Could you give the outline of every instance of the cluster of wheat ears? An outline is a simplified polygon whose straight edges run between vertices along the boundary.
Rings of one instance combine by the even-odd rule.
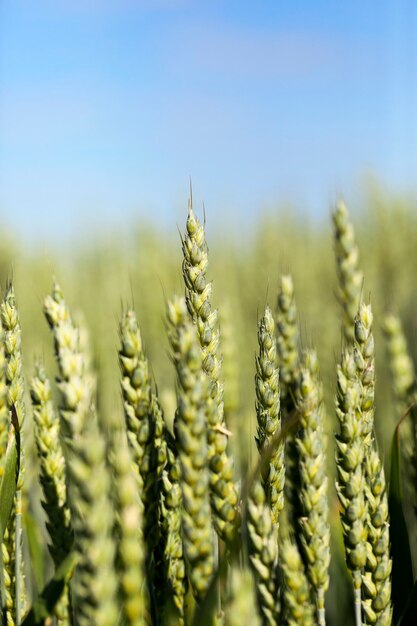
[[[345,205],[339,202],[332,214],[344,345],[335,374],[335,411],[339,425],[334,447],[329,440],[317,352],[301,349],[293,281],[288,274],[281,277],[274,312],[267,306],[258,323],[258,351],[255,358],[256,418],[256,444],[259,454],[246,476],[237,477],[229,443],[231,433],[225,419],[221,342],[218,312],[211,306],[212,284],[207,277],[208,251],[204,228],[190,205],[182,242],[185,295],[166,302],[166,325],[177,383],[177,407],[173,421],[165,418],[142,341],[137,315],[133,309],[122,312],[119,355],[124,413],[103,418],[96,400],[97,381],[85,336],[75,322],[57,283],[44,301],[44,313],[52,335],[58,373],[54,388],[39,362],[29,386],[32,409],[25,406],[20,324],[13,287],[9,283],[1,304],[0,389],[0,439],[1,617],[3,626],[54,624],[64,626],[222,625],[237,626],[325,625],[331,554],[331,464],[336,458],[337,523],[342,526],[347,584],[351,586],[352,610],[355,625],[417,624],[417,594],[413,579],[409,538],[402,508],[400,456],[408,458],[406,484],[416,481],[417,418],[414,411],[415,374],[398,317],[387,317],[385,327],[395,395],[403,410],[408,446],[404,453],[399,450],[399,425],[392,442],[390,481],[386,480],[375,432],[375,374],[372,304],[363,301],[364,285],[353,228]],[[54,566],[51,577],[36,594],[28,592],[28,579],[36,576],[36,566],[22,540],[23,532],[33,536],[40,521],[32,517],[22,529],[22,508],[27,498],[25,475],[30,461],[25,442],[28,422],[32,420],[49,552]],[[339,624],[349,621],[341,614]]]

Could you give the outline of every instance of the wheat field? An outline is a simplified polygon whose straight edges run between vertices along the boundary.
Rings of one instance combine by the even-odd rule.
[[[412,272],[417,263],[417,217],[411,201],[374,195],[362,213],[350,213],[342,201],[336,203],[326,221],[308,223],[290,212],[265,215],[251,234],[232,226],[220,235],[210,235],[210,217],[189,202],[179,236],[141,223],[126,236],[101,237],[46,256],[4,239],[0,248],[0,278],[2,282],[0,368],[0,525],[2,534],[1,597],[3,625],[121,626],[218,624],[235,625],[414,625],[417,613],[416,567],[417,441],[415,312],[417,301]]]

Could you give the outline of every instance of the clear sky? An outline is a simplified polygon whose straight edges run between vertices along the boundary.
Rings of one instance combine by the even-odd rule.
[[[360,186],[366,173],[373,172],[390,188],[408,190],[417,188],[417,8],[414,0],[262,1],[206,0],[0,0],[0,210],[2,222],[27,237],[60,237],[97,224],[126,223],[144,214],[169,226],[186,206],[189,176],[193,181],[195,201],[216,219],[227,211],[251,220],[259,210],[290,200],[312,215],[326,213],[334,196],[341,191],[349,199]]]

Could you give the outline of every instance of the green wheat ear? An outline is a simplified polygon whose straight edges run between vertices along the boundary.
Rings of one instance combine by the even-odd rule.
[[[367,305],[361,302],[355,319],[354,328],[354,350],[353,354],[361,390],[361,416],[363,432],[366,445],[370,445],[374,427],[375,395],[375,371],[374,340],[372,330],[373,317],[371,305]]]
[[[391,598],[391,583],[392,561],[390,554],[389,514],[384,470],[374,442],[367,454],[365,461],[365,467],[367,481],[365,491],[366,498],[368,505],[368,516],[367,521],[368,531],[367,558],[362,580],[362,592],[363,598],[362,605],[364,624],[377,624],[381,626],[391,626],[393,609]]]
[[[14,575],[14,555],[15,535],[12,523],[7,530],[1,544],[2,556],[3,572],[5,588],[5,599],[7,614],[7,619],[10,624],[14,624],[14,600],[15,594]],[[0,481],[4,473],[5,453],[7,444],[10,421],[10,413],[7,400],[8,390],[6,380],[6,370],[7,364],[5,356],[4,341],[4,334],[0,325],[1,336],[0,349],[0,454]]]
[[[325,451],[326,445],[323,420],[322,389],[319,378],[317,356],[314,351],[307,351],[305,355],[300,374],[297,398],[297,406],[300,417],[300,434],[297,440],[300,463],[300,478],[301,482],[300,501],[302,508],[302,516],[299,521],[301,530],[301,542],[306,562],[307,575],[316,595],[319,625],[325,625],[325,594],[329,585],[330,543],[329,507],[328,502],[328,482]]]
[[[55,412],[52,400],[51,386],[43,366],[38,363],[30,387],[35,429],[35,439],[38,457],[40,462],[40,478],[43,494],[42,505],[46,514],[46,525],[51,541],[48,545],[49,551],[57,568],[72,549],[73,537],[70,512],[67,500],[67,492],[65,480],[65,461],[59,434],[59,419]],[[58,619],[58,624],[65,625],[69,623],[69,591],[67,587],[64,592],[55,610],[55,614]]]
[[[106,445],[98,426],[97,416],[92,403],[93,390],[88,376],[85,376],[85,359],[80,349],[78,329],[74,325],[68,308],[58,285],[54,285],[52,294],[45,299],[44,310],[54,338],[55,355],[59,370],[58,385],[60,393],[60,419],[66,468],[69,502],[77,552],[79,557],[72,584],[73,607],[79,626],[114,626],[118,617],[118,609],[116,600],[117,582],[114,570],[115,547],[112,536],[113,526],[113,513],[110,501],[110,477],[106,468]]]
[[[383,467],[379,458],[374,437],[374,403],[375,385],[374,342],[372,332],[372,311],[370,305],[361,304],[355,318],[353,347],[347,350],[338,373],[337,413],[341,426],[341,432],[337,439],[338,449],[338,491],[342,506],[342,517],[348,566],[352,571],[354,583],[356,623],[376,624],[390,624],[392,619],[391,592],[391,570],[388,508]],[[360,595],[362,595],[362,607],[360,607]]]
[[[20,426],[21,440],[20,468],[13,508],[4,537],[3,549],[6,574],[7,618],[10,623],[19,625],[25,610],[26,600],[23,559],[22,534],[22,501],[25,469],[24,452],[25,413],[23,367],[21,343],[21,328],[13,285],[9,284],[0,307],[0,315],[3,332],[5,363],[5,376],[7,391],[7,407],[9,412],[14,406]]]
[[[291,275],[282,275],[280,279],[275,316],[276,326],[277,354],[277,364],[279,368],[281,401],[281,409],[284,421],[294,408],[294,401],[298,377],[299,365],[299,351],[298,347],[299,337],[298,323],[293,281]]]
[[[59,565],[64,558],[68,555],[72,545],[73,537],[70,512],[67,501],[67,491],[65,481],[65,460],[61,445],[59,433],[59,418],[55,413],[52,401],[52,394],[50,382],[42,365],[38,364],[35,369],[35,374],[32,379],[30,389],[33,408],[35,431],[35,438],[40,465],[40,478],[44,499],[42,503],[47,516],[46,524],[51,540],[49,549],[55,565]]]
[[[337,449],[336,456],[337,478],[336,488],[341,505],[341,518],[344,536],[347,566],[351,573],[353,581],[355,600],[356,624],[361,624],[361,606],[360,602],[362,581],[362,571],[366,563],[368,529],[367,520],[367,504],[365,498],[365,474],[364,461],[367,450],[367,442],[369,435],[364,427],[361,409],[361,386],[357,374],[352,347],[348,346],[343,353],[340,365],[337,370],[336,414],[339,421],[340,431],[336,438]]]
[[[174,438],[166,430],[165,435],[166,439],[167,461],[163,471],[162,477],[161,522],[161,534],[164,540],[163,549],[163,557],[166,585],[163,589],[168,596],[164,598],[164,603],[168,604],[171,599],[176,613],[179,626],[184,625],[185,601],[188,585],[184,555],[184,550],[181,526],[182,495],[181,488],[181,468]]]
[[[413,468],[409,479],[413,484],[412,488],[415,492],[414,486],[417,476],[417,382],[414,364],[408,349],[400,318],[392,314],[385,317],[383,329],[386,341],[389,365],[395,401],[395,407],[398,419],[409,409],[409,418],[402,427],[404,430],[402,439],[406,457],[410,458]],[[414,502],[415,511],[417,512],[417,502]]]
[[[207,379],[202,370],[202,356],[195,327],[189,319],[185,301],[182,297],[168,303],[167,316],[173,359],[177,374],[178,388],[178,406],[174,426],[180,463],[182,500],[183,504],[182,519],[182,529],[185,553],[189,566],[189,576],[194,594],[199,601],[205,596],[214,573],[214,545],[210,511],[208,459],[206,432],[205,408],[209,399]]]
[[[143,519],[143,529],[146,560],[147,581],[151,591],[153,611],[157,613],[161,607],[156,597],[158,593],[157,584],[159,559],[156,553],[160,539],[160,533],[158,521],[162,482],[162,473],[166,460],[166,450],[162,445],[164,423],[160,411],[159,403],[152,389],[148,360],[145,354],[140,330],[135,312],[129,310],[123,314],[119,329],[120,339],[119,361],[122,374],[121,384],[128,441],[135,467],[140,496],[144,512]]]
[[[354,341],[354,321],[359,305],[363,283],[363,274],[359,267],[359,251],[356,243],[354,229],[347,208],[343,201],[339,201],[333,213],[334,242],[338,280],[338,295],[343,311],[342,326],[345,338],[348,343]]]
[[[258,332],[259,354],[256,359],[256,410],[258,426],[256,440],[260,452],[271,443],[271,440],[281,431],[279,373],[276,363],[275,321],[268,306],[258,325]],[[284,453],[284,441],[281,441],[277,447],[263,476],[263,482],[271,510],[273,523],[277,526],[279,517],[284,505],[284,490],[285,476]]]
[[[312,626],[316,623],[311,596],[311,592],[309,583],[305,573],[304,565],[300,556],[299,550],[294,540],[288,535],[280,541],[280,562],[282,574],[283,590],[283,599],[285,623],[289,626]]]
[[[255,580],[259,611],[262,617],[262,623],[266,626],[278,626],[280,607],[278,594],[277,579],[278,529],[272,522],[272,517],[263,486],[259,481],[255,481],[248,496],[246,519],[250,562]]]
[[[408,350],[407,343],[402,326],[400,318],[394,314],[390,314],[385,317],[383,328],[386,342],[394,393],[398,406],[399,417],[415,399],[417,389],[415,367]]]
[[[277,366],[279,370],[280,400],[280,406],[282,421],[286,423],[295,409],[296,395],[300,364],[300,359],[298,346],[299,340],[299,334],[296,305],[293,281],[290,275],[282,275],[280,279],[275,316],[275,325],[277,348]],[[287,437],[285,443],[285,497],[286,519],[290,525],[295,525],[300,511],[299,494],[300,490],[299,457],[295,435],[290,433]]]
[[[208,252],[204,228],[195,215],[190,201],[185,233],[182,241],[183,257],[183,275],[185,286],[187,307],[196,327],[202,354],[202,367],[208,378],[210,384],[209,397],[206,407],[208,426],[207,440],[208,446],[210,488],[210,499],[216,531],[221,538],[230,544],[235,541],[238,531],[239,518],[238,511],[238,494],[233,481],[233,461],[228,451],[228,435],[225,427],[222,372],[222,358],[220,352],[220,335],[217,310],[212,309],[211,302],[212,283],[207,282],[206,273],[208,265]]]
[[[116,554],[116,561],[118,573],[119,591],[121,596],[122,612],[126,626],[144,626],[147,609],[147,599],[145,593],[145,564],[142,525],[142,507],[137,488],[137,481],[132,464],[131,452],[129,448],[125,431],[114,417],[109,427],[108,446],[108,454],[109,464],[112,470],[112,493],[115,506]]]

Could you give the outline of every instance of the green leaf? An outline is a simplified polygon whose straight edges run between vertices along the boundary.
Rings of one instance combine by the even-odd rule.
[[[11,412],[12,416],[9,430],[7,448],[6,447],[4,472],[0,486],[0,532],[2,540],[8,523],[16,491],[20,465],[20,430],[16,410],[13,404]]]
[[[413,576],[411,552],[407,527],[403,510],[401,480],[400,455],[400,427],[403,417],[395,428],[391,448],[391,460],[389,492],[390,533],[391,543],[391,552],[393,561],[392,580],[392,597],[394,609],[394,624],[398,621],[406,606],[413,589]]]
[[[40,595],[36,600],[22,622],[22,626],[44,626],[45,620],[51,617],[65,587],[66,583],[69,579],[76,564],[78,556],[75,552],[69,554],[59,566],[50,582],[46,586]]]
[[[24,512],[24,524],[26,531],[30,556],[30,563],[36,587],[36,592],[39,593],[44,588],[45,582],[45,569],[44,554],[42,536],[39,526],[34,516],[28,512]]]

